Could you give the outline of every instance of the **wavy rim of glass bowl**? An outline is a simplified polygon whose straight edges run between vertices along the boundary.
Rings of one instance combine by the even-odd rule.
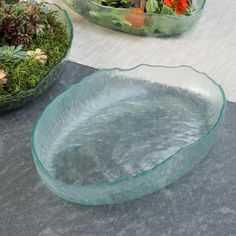
[[[34,159],[37,167],[38,167],[51,179],[55,181],[59,181],[62,185],[66,187],[70,186],[77,187],[90,187],[94,188],[99,187],[110,185],[115,185],[122,182],[134,179],[141,176],[145,175],[152,171],[153,171],[161,166],[172,158],[174,158],[177,154],[190,147],[194,146],[211,134],[217,127],[221,121],[223,117],[227,102],[225,94],[223,88],[210,77],[205,73],[197,70],[190,66],[185,65],[175,66],[165,66],[155,65],[141,64],[129,69],[112,68],[110,69],[101,69],[97,72],[92,73],[91,75],[87,76],[78,83],[73,85],[69,88],[64,91],[59,95],[46,107],[37,121],[33,129],[32,136],[32,143],[31,145]],[[147,67],[159,67],[172,69],[185,68],[189,68],[194,71],[205,76],[205,78],[209,80],[220,90],[222,97],[223,103],[217,119],[214,125],[203,135],[199,139],[194,142],[182,147],[177,151],[166,159],[150,168],[138,173],[134,175],[127,176],[118,178],[114,180],[92,184],[73,184],[69,185],[62,181],[57,179],[50,174],[46,169],[40,160],[35,149],[35,134],[38,126],[41,121],[48,112],[50,112],[50,108],[52,107],[66,95],[76,88],[81,86],[86,81],[92,78],[97,73],[113,71],[115,70],[124,72],[125,71],[131,71],[142,66]]]
[[[0,102],[0,106],[8,103],[15,102],[13,101],[18,102],[27,97],[31,97],[32,93],[33,93],[39,89],[48,77],[52,70],[58,66],[66,57],[71,46],[73,37],[73,25],[70,17],[67,11],[61,8],[59,5],[50,3],[49,6],[55,6],[58,10],[58,11],[63,13],[65,17],[66,23],[67,28],[68,26],[68,38],[69,40],[68,45],[64,53],[62,58],[55,64],[53,66],[47,73],[39,82],[34,88],[28,90],[22,91],[12,96],[10,96]],[[18,97],[22,98],[19,101]]]
[[[137,13],[128,8],[116,8],[108,6],[105,6],[98,3],[94,2],[94,0],[86,0],[90,3],[94,5],[103,9],[107,9],[119,12],[127,12],[132,13],[138,15],[155,16],[162,17],[166,17],[176,19],[184,19],[191,18],[191,17],[196,15],[203,11],[204,7],[206,3],[206,0],[204,0],[202,5],[197,11],[193,12],[190,16],[186,16],[184,15],[178,16],[166,14],[147,13]]]

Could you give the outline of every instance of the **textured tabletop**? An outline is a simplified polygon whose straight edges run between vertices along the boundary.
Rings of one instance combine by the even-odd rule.
[[[53,98],[74,83],[79,82],[82,78],[96,70],[85,66],[68,63],[66,69],[49,90],[32,103],[22,108],[0,116],[0,236],[7,236],[92,236],[186,236],[236,236],[236,230],[236,148],[235,142],[236,130],[236,104],[228,103],[225,120],[214,147],[207,157],[188,174],[174,183],[158,192],[141,199],[122,204],[96,207],[72,204],[58,198],[45,187],[37,174],[31,151],[31,133],[33,125],[44,108]]]
[[[82,17],[70,11],[73,18],[75,32],[73,44],[70,56],[72,60],[82,64],[92,66],[97,68],[104,67],[108,68],[113,67],[129,68],[143,63],[147,64],[168,65],[181,65],[183,64],[190,65],[196,69],[207,73],[214,79],[224,87],[228,100],[236,102],[236,21],[236,1],[228,0],[224,1],[216,0],[207,0],[204,12],[197,26],[191,31],[179,37],[161,38],[149,38],[131,35],[111,30],[105,28],[89,22]],[[61,0],[51,0],[61,5],[65,7]]]

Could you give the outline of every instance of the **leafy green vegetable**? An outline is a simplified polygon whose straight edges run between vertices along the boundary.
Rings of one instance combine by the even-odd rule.
[[[143,12],[161,14],[165,14],[174,15],[176,11],[176,4],[172,3],[172,7],[165,3],[164,0],[94,0],[97,2],[105,6],[113,7],[118,8],[139,8],[143,9]],[[195,11],[195,7],[193,5],[192,0],[186,0],[187,4],[186,5],[187,7],[180,11],[178,11],[179,15],[183,15],[182,14],[187,16],[191,15],[192,12]],[[180,4],[181,8],[184,5],[181,5],[181,0],[179,3],[177,0],[177,4]],[[178,6],[177,9],[179,9]]]
[[[158,7],[158,3],[157,0],[148,0],[146,4],[146,9],[147,13],[153,13],[157,11],[159,6]]]
[[[173,9],[172,9],[165,5],[163,5],[161,12],[161,14],[175,15],[176,14]]]
[[[114,28],[115,27],[116,29],[135,34],[143,35],[147,35],[151,34],[150,29],[150,28],[146,26],[138,27],[133,27],[131,23],[124,19],[124,17],[116,15],[109,13],[99,13],[92,11],[90,11],[89,14],[92,20],[98,23],[100,23],[107,26],[108,27]]]

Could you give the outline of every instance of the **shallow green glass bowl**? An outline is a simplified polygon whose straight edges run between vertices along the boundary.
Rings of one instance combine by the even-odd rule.
[[[193,27],[199,19],[203,10],[206,0],[192,0],[193,4],[197,9],[189,16],[176,16],[165,14],[159,14],[135,13],[131,10],[126,8],[117,8],[104,6],[97,3],[96,0],[64,0],[72,9],[83,15],[95,23],[102,25],[109,28],[121,31],[132,34],[147,36],[169,36],[181,34],[187,31]],[[144,25],[140,27],[132,26],[131,22],[127,21],[127,16],[132,19],[136,22],[144,21]]]
[[[171,67],[141,65],[129,70],[114,69],[102,70],[87,77],[60,95],[47,107],[39,119],[33,131],[32,142],[32,150],[35,163],[39,174],[44,183],[58,196],[75,203],[94,205],[118,203],[138,198],[154,192],[171,183],[191,170],[211,149],[223,119],[226,102],[224,93],[220,86],[206,75],[187,66]]]
[[[59,7],[58,5],[54,4],[50,4],[50,8],[55,10],[59,12],[59,15],[62,23],[66,26],[68,35],[69,43],[64,53],[64,55],[48,72],[40,81],[35,87],[29,90],[23,91],[11,96],[7,97],[4,99],[0,100],[0,112],[7,111],[13,109],[18,108],[31,101],[32,101],[47,89],[54,81],[56,77],[62,70],[68,53],[71,46],[73,35],[73,28],[71,20],[67,12]]]

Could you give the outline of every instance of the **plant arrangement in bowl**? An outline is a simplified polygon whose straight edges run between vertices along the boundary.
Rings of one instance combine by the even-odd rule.
[[[89,0],[85,1],[81,0],[65,0],[69,5],[90,19],[94,22],[110,28],[133,34],[152,36],[169,36],[184,33],[194,26],[200,17],[205,4],[205,0]]]
[[[0,1],[0,111],[7,110],[18,107],[33,99],[45,90],[54,80],[57,73],[61,70],[65,58],[70,47],[73,33],[71,21],[66,12],[56,5],[26,1],[13,4],[7,4]]]

